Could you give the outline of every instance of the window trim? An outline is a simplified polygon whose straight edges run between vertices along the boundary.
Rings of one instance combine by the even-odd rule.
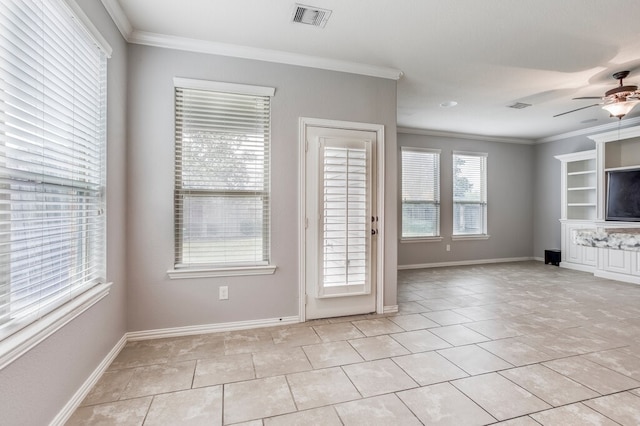
[[[172,269],[167,270],[167,274],[170,279],[188,279],[242,276],[269,275],[274,274],[277,268],[272,262],[271,256],[269,256],[269,263],[259,264],[253,263],[249,265],[200,265],[192,266],[176,264],[174,259],[174,264]],[[176,88],[202,90],[235,94],[273,97],[275,94],[275,88],[271,87],[241,84],[207,80],[193,79],[180,77],[174,77],[173,80],[174,91]],[[269,198],[271,203],[271,183],[270,180],[267,184]],[[271,248],[271,240],[269,237],[269,252]],[[269,150],[271,150],[271,137],[269,143]],[[269,173],[269,179],[271,179],[271,170]],[[174,247],[174,251],[178,248]]]
[[[452,231],[451,238],[458,241],[465,240],[485,240],[490,238],[488,231],[488,152],[460,151],[452,151],[451,163],[453,168],[452,171]],[[454,198],[455,166],[454,162],[455,156],[470,156],[484,159],[483,188],[482,187],[483,196],[481,202],[474,202],[464,201],[456,202]],[[455,233],[453,226],[455,222],[455,217],[454,217],[456,204],[478,204],[482,206],[484,214],[482,220],[482,232],[477,234],[467,234]]]
[[[441,198],[441,149],[421,147],[401,146],[400,149],[400,213],[400,220],[399,239],[401,243],[414,242],[438,242],[443,240],[441,229],[441,207],[442,203]],[[402,151],[408,151],[437,154],[438,165],[437,180],[437,188],[438,199],[435,201],[426,203],[434,204],[437,208],[436,235],[430,236],[415,236],[411,237],[402,235],[403,223],[402,209],[404,201],[403,200],[402,184],[403,174]]]

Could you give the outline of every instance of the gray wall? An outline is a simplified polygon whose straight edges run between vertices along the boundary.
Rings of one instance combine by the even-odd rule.
[[[534,216],[533,227],[534,231],[533,250],[533,257],[544,258],[544,249],[560,248],[561,242],[561,230],[559,221],[561,214],[561,162],[553,157],[557,155],[595,149],[595,142],[585,136],[579,136],[551,142],[535,145],[535,167],[534,204]]]
[[[533,234],[533,200],[532,191],[534,179],[534,146],[528,145],[481,141],[449,137],[418,135],[400,133],[398,137],[398,146],[420,147],[441,149],[441,205],[440,230],[443,242],[406,243],[400,242],[398,248],[398,265],[414,265],[447,262],[524,257],[532,256]],[[488,210],[488,231],[490,238],[486,240],[474,240],[452,241],[452,151],[463,151],[488,152],[487,188]],[[398,204],[397,208],[400,216],[400,187],[401,183],[399,174]],[[451,252],[446,251],[446,244],[451,244]]]
[[[108,194],[107,277],[113,284],[110,294],[97,304],[20,358],[0,371],[0,423],[6,425],[46,425],[52,420],[77,391],[126,331],[125,318],[125,193],[126,91],[126,44],[100,2],[95,0],[76,0],[113,48],[112,58],[108,62]]]
[[[128,275],[127,309],[129,330],[134,331],[294,316],[298,315],[298,122],[300,116],[384,124],[386,136],[386,238],[389,243],[386,248],[385,305],[396,304],[396,232],[397,212],[395,206],[397,182],[396,105],[396,81],[321,70],[136,45],[129,47],[128,87],[129,117],[128,140]],[[181,77],[275,87],[276,91],[272,104],[272,261],[277,267],[275,274],[267,276],[169,280],[166,271],[173,268],[173,176],[174,170],[173,77]],[[218,301],[219,285],[229,285],[229,301]]]

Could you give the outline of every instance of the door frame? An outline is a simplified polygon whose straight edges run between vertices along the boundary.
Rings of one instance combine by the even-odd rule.
[[[385,176],[385,153],[384,125],[376,124],[333,120],[304,117],[299,117],[299,124],[298,156],[299,192],[298,202],[299,222],[298,230],[299,238],[298,249],[299,271],[299,321],[303,323],[306,319],[306,257],[305,253],[306,245],[306,149],[307,127],[321,127],[337,129],[376,132],[376,178],[375,182],[377,189],[376,209],[379,217],[377,239],[376,268],[371,273],[376,275],[376,313],[384,313],[384,245],[385,231],[384,200],[385,188],[384,184]]]

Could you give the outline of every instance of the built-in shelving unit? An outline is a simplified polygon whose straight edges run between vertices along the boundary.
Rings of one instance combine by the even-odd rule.
[[[597,183],[596,150],[580,152],[555,156],[562,164],[561,170],[562,176],[562,219],[577,220],[594,220],[597,216]]]

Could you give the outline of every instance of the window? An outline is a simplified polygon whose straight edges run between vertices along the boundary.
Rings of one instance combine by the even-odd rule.
[[[486,174],[487,154],[483,153],[473,153],[453,152],[453,236],[487,236],[487,178]]]
[[[402,191],[402,238],[421,238],[436,237],[440,235],[439,225],[440,207],[439,184],[439,171],[440,151],[416,148],[403,147],[401,151]]]
[[[270,99],[275,89],[175,78],[175,268],[205,268],[249,267],[269,264],[270,248],[270,158]]]
[[[0,339],[4,339],[79,295],[105,281],[105,224],[106,52],[63,1],[7,0],[0,7],[0,150]]]

